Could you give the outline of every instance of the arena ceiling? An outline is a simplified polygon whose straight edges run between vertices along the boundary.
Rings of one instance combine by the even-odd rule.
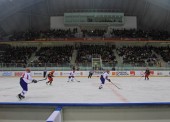
[[[126,16],[137,16],[138,23],[138,29],[150,30],[151,29],[166,30],[170,31],[170,0],[0,0],[0,32],[4,32],[7,33],[15,30],[22,31],[29,29],[41,30],[48,29],[49,29],[50,21],[50,16],[61,16],[66,12],[90,12],[94,11],[99,12],[124,12]]]

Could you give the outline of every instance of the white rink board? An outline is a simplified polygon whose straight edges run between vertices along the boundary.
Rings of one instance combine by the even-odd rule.
[[[129,71],[110,71],[110,72],[109,76],[116,77],[135,77],[144,76],[144,72],[146,71],[136,71],[133,70]],[[11,77],[11,76],[20,77],[23,73],[25,71],[0,71],[0,76]],[[150,76],[152,77],[152,76],[156,77],[154,76],[163,77],[161,76],[166,77],[170,77],[170,71],[155,71],[151,70]],[[54,73],[54,77],[55,76],[67,77],[69,75],[70,71],[55,71]],[[89,74],[89,71],[76,71],[75,74],[75,76],[83,77],[85,76],[86,78]],[[31,71],[31,75],[33,76],[37,76],[39,77],[43,76],[43,71]],[[105,71],[95,71],[93,75],[94,76],[99,76]],[[51,71],[46,72],[48,73]]]

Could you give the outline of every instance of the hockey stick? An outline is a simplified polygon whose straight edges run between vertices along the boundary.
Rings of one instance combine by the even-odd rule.
[[[119,89],[122,89],[119,87],[111,81],[110,81],[113,85]]]
[[[141,77],[145,77],[145,73],[141,71],[140,74],[141,75],[139,79],[137,80],[139,81],[143,78]]]
[[[138,80],[139,82],[142,78],[143,77],[145,76],[141,76]]]
[[[81,82],[75,78],[74,78],[77,82]]]
[[[43,81],[47,79],[47,77],[46,78],[39,80],[36,81],[40,82],[38,81]]]

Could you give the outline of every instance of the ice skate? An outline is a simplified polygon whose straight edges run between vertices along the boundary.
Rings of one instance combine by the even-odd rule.
[[[99,85],[99,89],[102,89],[104,87],[100,86]]]
[[[19,93],[17,97],[21,100],[25,98],[26,97],[20,94]]]

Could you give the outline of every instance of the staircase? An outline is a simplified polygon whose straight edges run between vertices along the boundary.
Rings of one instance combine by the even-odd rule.
[[[74,49],[72,54],[72,58],[71,59],[70,64],[74,66],[75,64],[75,63],[77,56],[77,51],[78,50]]]
[[[116,55],[117,64],[119,67],[122,63],[123,65],[123,60],[118,54],[116,50],[116,49],[113,50],[115,57]]]
[[[151,52],[156,55],[156,56],[159,60],[160,63],[161,61],[161,65],[158,67],[164,67],[165,66],[166,68],[166,63],[162,58],[162,57],[153,51]]]
[[[30,58],[28,59],[27,63],[31,63],[31,61],[35,60],[35,57],[36,53],[41,47],[40,46],[36,48],[38,49],[33,53],[32,54]]]

